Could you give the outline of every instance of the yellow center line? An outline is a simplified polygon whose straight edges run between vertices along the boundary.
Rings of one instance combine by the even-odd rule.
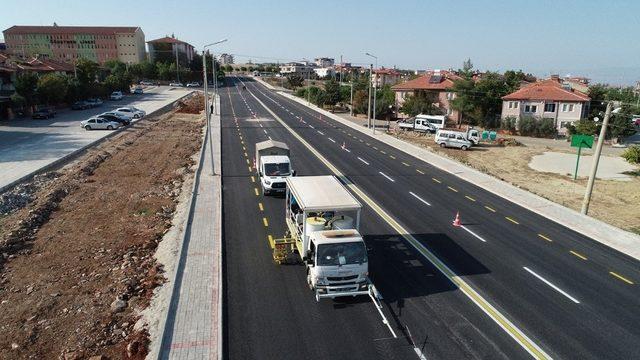
[[[538,234],[539,237],[549,242],[550,242],[554,241],[552,240],[546,236],[542,234]]]
[[[515,224],[519,224],[519,222],[518,222],[512,218],[510,217],[505,217],[507,220]]]
[[[458,192],[458,190],[452,187],[448,186],[447,187],[448,189],[454,192]]]
[[[252,170],[251,166],[248,166],[248,167],[249,172],[253,171]]]
[[[264,211],[264,208],[262,203],[260,202],[259,201],[258,206],[260,210],[260,211]]]
[[[275,244],[274,245],[274,240],[272,235],[268,235],[268,240],[271,248],[273,249]]]
[[[266,217],[263,217],[263,223],[265,227],[268,227],[268,221]]]
[[[247,159],[246,158],[246,162],[249,166],[250,165],[250,161]]]
[[[585,256],[578,253],[572,250],[568,251],[573,255],[583,260],[587,260],[587,256],[586,258]]]
[[[259,193],[258,188],[254,188],[255,195],[258,196],[259,196]]]
[[[244,146],[242,146],[244,152],[245,150],[246,152],[246,147]]]
[[[244,141],[241,140],[241,144],[245,145],[244,144]]]
[[[416,169],[417,172],[424,175],[426,173],[418,169]]]
[[[484,206],[486,209],[492,212],[496,212],[496,210],[488,206]]]
[[[633,286],[634,282],[614,272],[610,271],[609,273],[613,276]]]
[[[248,155],[246,151],[244,153],[245,158],[246,157],[248,157]]]
[[[435,178],[432,178],[432,180],[438,183],[441,183],[441,181]]]
[[[466,198],[471,201],[475,202],[476,200],[473,198],[469,196],[465,195],[465,199]]]
[[[251,180],[254,184],[255,182],[255,177],[253,176],[251,176]]]

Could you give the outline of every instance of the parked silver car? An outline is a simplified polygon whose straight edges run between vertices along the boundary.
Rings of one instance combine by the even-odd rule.
[[[462,133],[457,131],[442,130],[438,130],[435,137],[435,141],[439,146],[444,147],[449,147],[458,148],[464,150],[469,149],[472,145],[472,143],[464,137]]]
[[[122,126],[120,122],[110,121],[106,119],[96,117],[92,117],[86,120],[81,121],[81,127],[88,131],[96,129],[100,129],[113,130],[118,128]]]

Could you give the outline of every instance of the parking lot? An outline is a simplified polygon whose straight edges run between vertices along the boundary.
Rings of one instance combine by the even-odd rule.
[[[43,120],[33,120],[29,118],[0,122],[0,188],[36,170],[41,168],[74,151],[103,137],[111,132],[106,130],[86,131],[80,127],[80,121],[84,120],[93,115],[112,110],[123,105],[133,105],[143,110],[148,114],[168,104],[186,94],[190,90],[161,86],[147,90],[143,95],[126,96],[122,101],[105,101],[103,105],[99,107],[85,110],[73,110],[67,109],[59,110],[55,118]]]

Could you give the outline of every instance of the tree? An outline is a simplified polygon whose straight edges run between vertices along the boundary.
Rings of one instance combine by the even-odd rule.
[[[62,75],[51,73],[38,78],[38,95],[41,100],[42,101],[47,104],[56,104],[62,102],[65,98],[67,92],[68,84],[67,78]]]
[[[245,66],[243,66],[239,69],[243,72],[246,72],[247,71],[247,67]]]
[[[97,77],[99,69],[99,65],[95,62],[84,58],[80,58],[76,63],[76,70],[77,78],[81,86],[88,88],[89,84],[94,83]]]
[[[233,71],[233,67],[231,65],[227,64],[228,65],[224,66],[224,70],[228,73],[231,73]]]
[[[119,76],[124,75],[127,71],[127,65],[121,61],[116,59],[113,59],[105,61],[104,66],[108,69],[109,69],[110,74],[113,75]]]
[[[407,114],[411,116],[415,116],[419,114],[427,114],[432,115],[439,114],[442,112],[437,108],[433,105],[438,101],[437,97],[434,93],[428,92],[419,92],[414,95],[407,96],[405,100],[400,109],[402,113]]]
[[[337,104],[341,100],[340,85],[335,79],[331,79],[325,83],[325,104],[333,106]]]
[[[631,116],[627,114],[623,111],[622,113],[616,114],[612,114],[612,118],[609,124],[608,130],[608,134],[611,138],[620,139],[624,137],[630,136],[636,133],[635,127],[630,120]]]
[[[535,81],[535,77],[530,74],[526,74],[520,70],[516,71],[512,70],[509,70],[504,73],[503,77],[505,84],[507,88],[507,93],[512,93],[519,89],[523,81],[531,81],[529,82]]]
[[[472,71],[473,67],[473,65],[470,58],[467,58],[463,63],[462,69],[461,69],[463,73],[469,73]]]
[[[471,113],[476,109],[477,100],[475,97],[478,95],[475,91],[475,81],[469,76],[455,81],[452,90],[456,97],[450,101],[451,108],[458,111],[462,114],[461,121],[466,117],[470,117]]]
[[[474,108],[472,114],[475,118],[475,123],[486,128],[494,128],[498,126],[499,119],[502,109],[502,97],[509,93],[509,88],[505,80],[500,74],[493,72],[488,72],[483,75],[481,79],[474,84],[472,92],[466,99],[473,104]]]
[[[391,85],[385,85],[382,89],[378,89],[376,93],[377,98],[376,101],[376,119],[384,118],[393,114],[393,107],[395,104],[395,93],[391,89]]]
[[[303,86],[304,80],[301,75],[293,74],[288,76],[287,75],[287,80],[290,86],[294,89],[298,87]]]
[[[17,93],[23,97],[25,101],[25,105],[30,106],[34,104],[36,95],[38,80],[38,76],[34,73],[23,73],[17,77],[14,85]]]
[[[367,91],[363,90],[355,90],[354,93],[353,103],[352,105],[354,114],[365,114],[367,113],[368,105],[368,95]]]

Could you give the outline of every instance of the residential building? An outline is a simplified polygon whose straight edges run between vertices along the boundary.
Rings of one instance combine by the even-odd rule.
[[[563,132],[567,125],[575,122],[587,116],[589,111],[590,99],[588,95],[580,91],[573,89],[570,84],[564,82],[556,76],[551,78],[533,83],[503,97],[502,118],[512,116],[519,120],[525,116],[530,116],[538,119],[547,118],[552,118],[559,132]]]
[[[159,59],[167,60],[172,58],[175,59],[176,55],[182,59],[181,63],[190,63],[193,59],[195,52],[194,47],[188,43],[175,38],[175,37],[172,33],[171,37],[167,36],[147,42],[149,54],[149,60],[153,62]]]
[[[7,49],[7,53],[24,58],[28,58],[38,55],[44,55],[56,61],[73,62],[82,57],[99,63],[103,63],[108,60],[117,59],[123,62],[132,64],[137,63],[145,59],[145,42],[144,34],[140,27],[105,27],[83,26],[59,26],[55,24],[51,26],[13,26],[3,31]]]
[[[459,122],[461,119],[461,115],[458,111],[451,108],[451,100],[455,99],[456,94],[452,91],[455,79],[456,80],[461,78],[451,71],[429,70],[426,74],[415,79],[411,80],[392,86],[391,89],[395,92],[396,98],[396,108],[400,108],[408,96],[413,96],[422,93],[428,93],[434,95],[436,99],[435,106],[440,109],[443,114],[447,116],[448,120],[454,122]]]
[[[280,73],[285,76],[289,75],[293,75],[293,74],[301,76],[305,78],[310,76],[315,73],[312,66],[305,62],[292,62],[281,65],[280,66]]]
[[[566,76],[563,80],[565,84],[566,83],[570,85],[572,89],[577,90],[584,93],[588,93],[589,89],[590,79],[589,79],[585,77],[576,77]],[[557,77],[557,75],[552,75],[552,79],[553,78]]]
[[[331,67],[322,67],[318,68],[314,68],[313,70],[318,78],[334,77],[336,73],[334,69]]]
[[[333,67],[335,62],[336,61],[332,58],[322,57],[318,58],[316,58],[315,57],[314,62],[317,67],[324,68]]]
[[[219,60],[221,65],[229,65],[234,64],[234,56],[231,54],[224,53],[220,55]]]
[[[402,74],[394,69],[388,69],[382,68],[373,70],[372,78],[372,82],[376,88],[380,88],[386,85],[394,85],[400,82]]]

